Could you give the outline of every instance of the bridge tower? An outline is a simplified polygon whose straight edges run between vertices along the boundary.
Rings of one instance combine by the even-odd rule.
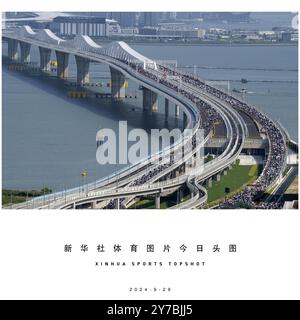
[[[50,63],[51,55],[51,49],[47,48],[39,47],[40,57],[40,66],[41,70],[46,71],[50,71],[51,69]]]
[[[18,57],[18,41],[14,39],[8,39],[8,55],[9,59],[13,61],[17,61]]]
[[[89,83],[89,70],[90,60],[82,57],[78,56],[75,55],[75,57],[77,68],[77,84],[79,85],[83,85],[87,83]]]
[[[68,77],[68,68],[69,54],[64,52],[58,51],[56,49],[55,54],[56,52],[57,64],[57,77],[61,79],[67,79]]]
[[[143,87],[143,110],[150,113],[153,112],[157,112],[158,108],[158,97],[157,93],[154,92],[147,88]]]
[[[30,61],[30,51],[31,45],[28,43],[21,41],[20,40],[20,45],[21,59],[21,63],[29,63]]]
[[[111,90],[112,98],[118,99],[125,98],[125,76],[119,71],[112,67],[110,67],[111,77]]]

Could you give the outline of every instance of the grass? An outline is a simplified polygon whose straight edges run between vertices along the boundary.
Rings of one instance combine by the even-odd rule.
[[[211,155],[207,155],[204,159],[204,163],[207,163],[213,160],[215,158]]]
[[[230,170],[229,170],[226,176],[221,176],[221,181],[213,181],[212,187],[208,189],[208,206],[210,207],[217,204],[225,199],[225,197],[231,197],[235,194],[243,190],[245,186],[252,183],[256,180],[262,169],[261,166],[256,165],[242,166],[237,164]],[[224,192],[226,187],[230,188],[231,193],[227,194]]]
[[[213,181],[212,187],[208,189],[208,200],[207,207],[211,207],[217,204],[225,199],[225,197],[231,197],[237,193],[241,192],[246,186],[254,182],[257,178],[262,170],[262,166],[258,165],[254,165],[242,166],[238,164],[234,164],[232,169],[228,171],[226,176],[221,176],[221,181]],[[146,197],[141,199],[130,207],[132,209],[155,209],[155,201],[153,197]],[[165,209],[170,207],[176,205],[177,201],[177,191],[171,195],[166,197],[161,197],[161,209]],[[184,190],[183,201],[189,200],[190,195],[188,189],[187,188]],[[229,187],[231,191],[228,195],[225,192],[225,187]]]
[[[2,189],[2,206],[8,206],[11,204],[15,204],[23,202],[37,196],[50,193],[52,192],[50,189],[46,188],[43,189],[39,191],[37,190],[26,191],[22,190],[16,190]]]
[[[129,207],[129,209],[155,209],[155,199],[152,197],[144,197]],[[177,203],[177,191],[174,192],[174,193],[170,195],[165,197],[161,197],[160,209],[167,209],[176,205]],[[184,188],[183,193],[182,202],[186,201],[190,198],[190,194],[188,188]]]

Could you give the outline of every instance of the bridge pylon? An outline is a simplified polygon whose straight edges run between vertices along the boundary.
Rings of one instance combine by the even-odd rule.
[[[59,51],[56,50],[55,53],[56,53],[57,61],[57,77],[61,79],[67,79],[68,77],[68,67],[69,57],[69,53],[67,53]]]
[[[180,110],[178,105],[175,105],[175,118],[178,119],[180,114]]]
[[[155,207],[156,209],[160,209],[160,194],[156,194],[155,197]]]
[[[83,85],[89,83],[89,70],[90,60],[79,56],[75,55],[75,57],[77,68],[77,84],[79,85]]]
[[[20,45],[21,59],[21,63],[29,63],[30,61],[30,51],[31,45],[28,43],[21,41],[20,40]]]
[[[125,77],[123,73],[112,67],[110,67],[111,77],[111,92],[112,98],[117,99],[125,98]]]
[[[184,111],[183,113],[183,129],[185,129],[187,125],[188,121],[188,118],[186,113]]]
[[[40,57],[40,69],[47,72],[51,71],[51,63],[50,65],[51,59],[51,49],[42,47],[39,47]]]
[[[18,41],[14,39],[8,39],[8,55],[9,59],[13,61],[17,61],[18,57]]]
[[[143,87],[143,110],[149,113],[153,112],[157,112],[158,108],[158,94],[147,88]]]
[[[165,99],[165,122],[168,122],[169,116],[169,101],[166,97]]]

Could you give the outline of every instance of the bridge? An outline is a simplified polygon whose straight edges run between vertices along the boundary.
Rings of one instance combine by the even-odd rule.
[[[261,175],[256,182],[237,198],[237,201],[255,201],[259,195],[273,186],[281,177],[286,165],[287,153],[287,145],[291,143],[288,135],[283,127],[269,118],[266,114],[232,94],[215,87],[197,76],[182,72],[142,55],[134,50],[123,41],[113,42],[104,46],[100,46],[87,36],[81,35],[69,40],[61,39],[47,29],[35,32],[28,25],[16,29],[3,31],[2,38],[8,42],[8,56],[11,61],[19,61],[26,64],[30,61],[30,46],[38,46],[40,55],[40,69],[46,72],[50,70],[50,61],[51,51],[55,51],[57,60],[57,78],[67,79],[69,55],[75,55],[77,70],[77,84],[80,86],[89,83],[89,74],[90,62],[106,63],[109,67],[111,75],[111,96],[119,100],[125,96],[125,77],[137,82],[142,87],[144,112],[156,111],[158,102],[158,95],[165,96],[165,116],[167,122],[170,114],[170,100],[175,104],[174,113],[175,117],[179,117],[179,109],[183,111],[185,128],[190,129],[187,135],[161,151],[108,177],[84,186],[33,199],[24,203],[14,206],[14,208],[74,208],[88,205],[89,207],[125,208],[134,202],[138,195],[155,195],[156,208],[160,208],[160,196],[165,192],[177,189],[186,184],[190,191],[190,199],[178,206],[182,208],[201,208],[207,200],[207,193],[203,183],[210,185],[213,178],[220,179],[220,174],[226,174],[245,147],[251,148],[251,144],[258,145],[259,141],[250,141],[248,127],[242,114],[245,114],[255,122],[264,136],[264,146],[267,150],[267,159]],[[222,153],[204,165],[201,170],[194,171],[199,166],[198,155],[203,147],[208,144],[212,135],[213,123],[216,119],[226,127],[226,138],[222,143]],[[205,134],[204,140],[197,144],[196,135],[198,129],[203,129]],[[185,152],[184,157],[181,150],[184,146]],[[18,57],[18,47],[20,47],[20,57]]]

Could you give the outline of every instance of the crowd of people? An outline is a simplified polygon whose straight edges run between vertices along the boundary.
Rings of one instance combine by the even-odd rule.
[[[193,92],[183,89],[180,82],[172,81],[167,80],[169,76],[177,77],[182,81],[200,89],[214,96],[230,105],[231,107],[244,112],[250,116],[255,121],[260,124],[262,132],[265,132],[269,140],[269,152],[267,161],[261,174],[257,180],[251,185],[247,187],[240,193],[220,204],[218,208],[231,208],[240,206],[244,207],[267,208],[274,208],[281,207],[283,203],[266,203],[257,201],[262,194],[267,191],[270,186],[278,179],[284,166],[286,155],[286,150],[285,141],[280,130],[271,119],[254,107],[217,88],[210,86],[202,80],[193,75],[184,73],[180,73],[175,70],[165,66],[158,65],[158,69],[167,76],[159,76],[150,69],[146,69],[141,66],[134,66],[138,72],[155,81],[174,90],[187,98],[197,106],[202,113],[202,126],[206,135],[210,132],[215,121],[221,119],[218,113],[208,104],[203,101],[197,96]],[[144,184],[159,172],[166,169],[164,166],[158,166],[144,175],[140,178],[132,182],[133,186]],[[192,145],[194,146],[196,140],[192,138]]]
[[[248,206],[258,208],[278,208],[282,207],[283,203],[279,202],[268,203],[264,202],[255,202],[263,193],[267,191],[270,186],[279,178],[285,163],[286,155],[286,148],[284,138],[280,130],[272,120],[254,107],[237,99],[231,95],[209,85],[195,76],[186,74],[179,73],[164,66],[160,66],[160,69],[172,75],[181,77],[181,81],[186,82],[212,95],[225,102],[235,109],[243,111],[247,114],[259,124],[268,137],[269,141],[269,153],[267,161],[262,173],[253,185],[249,186],[239,194],[231,198],[220,204],[220,208],[225,208],[236,207],[239,203],[243,206]]]
[[[219,208],[227,208],[236,207],[239,203],[243,206],[248,206],[258,208],[281,208],[283,204],[282,202],[267,203],[263,202],[255,202],[263,193],[267,191],[270,186],[278,179],[283,169],[286,157],[286,147],[284,138],[280,130],[272,120],[254,107],[246,103],[241,101],[230,95],[218,89],[206,84],[196,77],[188,75],[183,75],[182,80],[187,82],[215,96],[219,99],[226,102],[234,108],[242,111],[249,115],[253,119],[261,125],[261,130],[267,134],[269,141],[269,153],[267,161],[262,173],[253,185],[249,186],[244,190],[242,192],[220,204]],[[177,74],[173,70],[173,74]]]

